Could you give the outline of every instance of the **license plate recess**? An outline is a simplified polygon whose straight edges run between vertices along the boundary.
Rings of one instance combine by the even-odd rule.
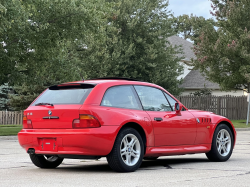
[[[56,138],[39,138],[40,150],[43,151],[57,151],[57,143]]]

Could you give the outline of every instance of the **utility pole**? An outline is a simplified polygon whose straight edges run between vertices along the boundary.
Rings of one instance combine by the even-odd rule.
[[[248,107],[247,120],[246,124],[248,127],[249,119],[250,105],[250,82],[248,85]]]

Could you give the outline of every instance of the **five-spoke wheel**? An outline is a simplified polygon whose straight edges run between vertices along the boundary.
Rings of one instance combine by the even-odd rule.
[[[111,152],[107,157],[107,160],[111,168],[116,171],[123,172],[131,172],[136,170],[136,169],[140,167],[144,153],[144,145],[142,139],[140,135],[135,129],[127,127],[127,128],[122,129],[119,133],[116,139],[115,143]]]
[[[135,135],[131,134],[127,134],[123,139],[120,146],[120,151],[121,157],[125,164],[129,166],[131,166],[135,165],[138,161],[140,157],[141,153],[141,148],[140,143],[138,139]]]
[[[220,155],[222,156],[226,156],[230,153],[231,147],[231,137],[228,131],[224,129],[221,129],[218,134],[217,136],[217,140],[216,143],[217,149]]]
[[[206,153],[207,156],[209,160],[214,161],[227,161],[230,157],[232,153],[233,147],[233,136],[231,130],[228,126],[224,124],[219,124],[221,125],[218,125],[214,133],[211,149],[208,153]]]

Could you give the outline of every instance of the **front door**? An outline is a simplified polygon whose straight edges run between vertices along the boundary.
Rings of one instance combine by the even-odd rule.
[[[189,145],[193,145],[195,141],[196,135],[196,127],[197,125],[196,120],[192,114],[188,110],[184,111],[177,115],[174,109],[174,105],[176,101],[166,93],[159,89],[153,87],[143,86],[134,86],[138,94],[144,109],[149,115],[151,119],[153,125],[155,138],[155,146],[166,146]]]

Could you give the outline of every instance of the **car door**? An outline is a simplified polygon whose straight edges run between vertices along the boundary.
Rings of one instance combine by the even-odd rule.
[[[159,89],[154,87],[144,86],[134,86],[142,104],[143,108],[149,115],[151,119],[153,125],[155,138],[155,146],[169,146],[186,145],[190,145],[194,144],[196,136],[196,120],[192,114],[188,110],[182,111],[178,115],[174,110],[174,106],[177,101],[175,100],[166,93]]]

